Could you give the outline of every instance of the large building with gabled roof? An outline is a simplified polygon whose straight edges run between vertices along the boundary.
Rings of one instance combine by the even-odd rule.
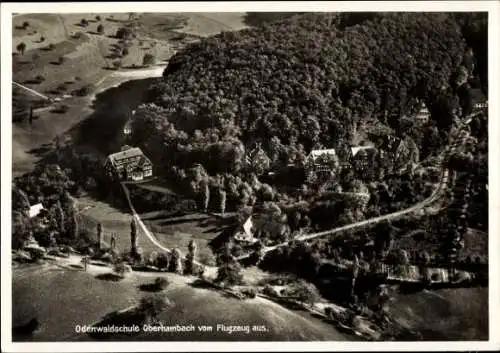
[[[145,178],[152,177],[153,173],[153,167],[152,163],[148,157],[146,157],[141,149],[137,147],[124,146],[120,152],[109,155],[106,161],[105,166],[106,173],[113,179],[116,179],[124,181],[139,181]]]

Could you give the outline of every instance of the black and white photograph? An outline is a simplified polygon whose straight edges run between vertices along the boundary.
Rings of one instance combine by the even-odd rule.
[[[191,352],[215,342],[275,343],[275,347],[298,347],[305,342],[330,343],[337,347],[373,342],[413,342],[413,349],[435,349],[431,342],[470,342],[489,344],[499,337],[491,315],[498,307],[497,256],[498,242],[493,243],[496,201],[490,197],[489,136],[496,123],[489,121],[490,95],[498,99],[498,75],[492,81],[492,45],[498,53],[498,10],[498,2],[473,2],[450,9],[427,10],[422,6],[378,9],[376,2],[350,8],[292,6],[219,3],[219,12],[186,2],[148,7],[137,3],[106,3],[10,4],[2,8],[2,349],[36,351],[45,343],[94,343],[89,349],[122,342],[114,351],[134,349],[144,342],[158,342],[154,349],[174,349],[170,342],[192,343]]]

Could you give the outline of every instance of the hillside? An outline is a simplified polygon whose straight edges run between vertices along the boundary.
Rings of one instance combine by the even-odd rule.
[[[140,285],[150,283],[156,276],[166,276],[170,283],[165,295],[174,303],[174,307],[162,313],[160,318],[165,324],[226,325],[242,325],[247,324],[266,325],[268,332],[246,334],[241,332],[230,334],[225,332],[172,334],[166,333],[141,333],[135,337],[126,336],[126,340],[166,340],[203,340],[333,340],[342,341],[348,339],[330,325],[303,312],[290,311],[270,301],[260,298],[243,301],[226,297],[222,293],[209,289],[191,287],[189,278],[173,274],[143,273],[134,273],[124,280],[116,282],[97,279],[90,273],[77,270],[65,270],[60,268],[36,269],[27,269],[14,271],[13,290],[13,327],[23,325],[34,317],[39,321],[40,327],[29,340],[34,341],[48,341],[52,340],[69,341],[87,341],[94,340],[86,334],[75,333],[75,326],[98,323],[108,314],[137,304],[140,299],[148,294],[139,290]],[[117,334],[113,339],[120,339]]]
[[[425,128],[414,128],[408,137],[420,143],[435,138],[437,128],[444,136],[451,125],[454,96],[449,87],[450,76],[460,67],[466,46],[457,21],[448,14],[389,14],[365,19],[356,25],[348,25],[345,20],[335,14],[308,13],[239,32],[226,32],[190,45],[172,57],[162,79],[150,88],[146,105],[137,110],[133,123],[132,144],[142,146],[158,165],[160,174],[172,176],[192,192],[196,188],[185,175],[192,165],[198,163],[204,167],[195,183],[207,178],[226,189],[239,191],[228,193],[228,205],[242,205],[252,195],[251,178],[244,170],[245,156],[256,142],[260,143],[270,159],[270,168],[275,169],[292,164],[301,165],[312,148],[342,148],[360,140],[361,135],[375,141],[390,134],[403,134],[400,117],[413,110],[416,98],[430,105],[433,119]]]

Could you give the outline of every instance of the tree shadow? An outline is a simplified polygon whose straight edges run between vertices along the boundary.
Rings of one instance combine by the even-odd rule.
[[[32,154],[39,155],[37,156],[44,155],[49,152],[52,151],[52,147],[50,145],[48,146],[43,146],[29,150],[27,153]]]
[[[96,279],[114,282],[118,282],[122,280],[124,278],[114,273],[103,273],[105,274],[100,274],[95,276]]]
[[[12,329],[12,335],[14,340],[18,340],[22,341],[24,340],[28,340],[39,327],[40,325],[38,320],[36,317],[32,319],[27,323],[25,325],[15,326]]]
[[[103,317],[100,321],[93,325],[93,327],[104,327],[113,325],[120,326],[125,326],[140,325],[145,321],[145,316],[136,309],[135,310],[121,311],[114,311],[107,314]],[[90,330],[87,334],[91,337],[95,339],[102,340],[115,340],[119,336],[132,336],[136,335],[141,332],[123,332],[112,334],[105,332],[100,332],[96,330]]]
[[[138,288],[140,291],[151,292],[160,292],[164,290],[156,285],[157,284],[151,283],[147,283],[149,284],[142,284],[138,286]]]
[[[36,85],[34,84],[38,84],[42,83],[38,80],[34,79],[29,79],[27,80],[26,80],[22,83],[25,84],[31,84]]]
[[[188,283],[190,287],[201,289],[205,289],[210,290],[216,292],[225,298],[229,298],[236,299],[236,295],[228,293],[223,290],[217,286],[207,281],[201,279],[197,279],[193,281],[189,283]]]
[[[219,249],[232,238],[236,230],[237,226],[236,224],[232,225],[229,225],[222,229],[220,233],[209,242],[208,244],[214,253]]]

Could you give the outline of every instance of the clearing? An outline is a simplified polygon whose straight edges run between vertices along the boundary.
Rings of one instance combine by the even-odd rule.
[[[389,315],[403,326],[419,332],[428,340],[488,340],[488,288],[458,288],[429,291],[425,290],[421,292],[412,294],[397,294],[389,307]]]

